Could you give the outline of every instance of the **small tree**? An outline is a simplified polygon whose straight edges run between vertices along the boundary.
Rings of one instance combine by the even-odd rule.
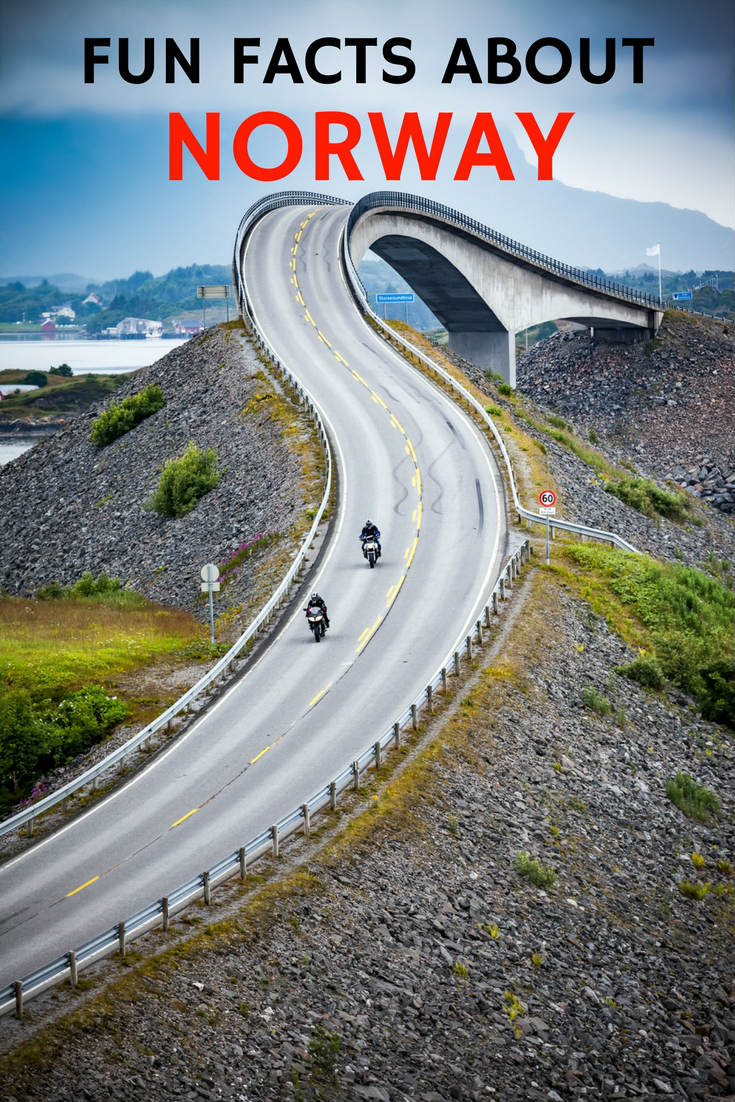
[[[218,460],[216,449],[201,450],[191,441],[183,456],[177,459],[168,460],[163,469],[157,490],[145,507],[166,516],[181,517],[191,511],[202,496],[217,485],[220,479],[220,474],[217,468]]]
[[[63,363],[56,367],[51,366],[49,374],[67,377],[71,377],[73,373],[71,366],[65,363]]]
[[[21,781],[32,773],[39,756],[39,728],[34,716],[29,694],[24,690],[16,690],[0,697],[0,780],[5,783],[10,782],[14,792],[17,792]]]
[[[27,373],[23,380],[23,384],[28,385],[32,385],[40,387],[45,387],[48,383],[47,375],[43,372],[34,370]]]

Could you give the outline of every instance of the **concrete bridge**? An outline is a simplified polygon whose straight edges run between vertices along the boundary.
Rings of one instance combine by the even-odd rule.
[[[447,207],[416,196],[395,192],[380,192],[368,194],[353,207],[346,226],[346,242],[355,269],[369,248],[393,267],[419,295],[449,332],[449,346],[467,359],[499,374],[515,387],[515,334],[531,326],[547,321],[567,320],[589,327],[597,341],[626,342],[652,338],[662,321],[663,308],[659,301],[542,255]]]

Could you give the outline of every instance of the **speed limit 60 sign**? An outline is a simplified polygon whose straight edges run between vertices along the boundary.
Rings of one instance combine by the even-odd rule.
[[[554,491],[546,489],[541,492],[538,499],[541,505],[545,507],[550,507],[555,505],[557,499]]]

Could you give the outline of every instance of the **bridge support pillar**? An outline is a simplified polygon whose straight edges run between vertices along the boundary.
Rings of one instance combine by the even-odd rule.
[[[449,347],[465,359],[485,369],[499,374],[512,388],[516,387],[515,333],[506,331],[453,331],[448,332]]]

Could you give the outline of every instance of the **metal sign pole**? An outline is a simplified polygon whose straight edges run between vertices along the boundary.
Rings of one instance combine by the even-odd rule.
[[[550,517],[547,511],[546,518],[546,525],[545,548],[545,560],[547,566],[550,562],[549,535],[550,523]]]
[[[211,581],[208,585],[209,593],[209,603],[210,625],[210,642],[213,647],[215,642],[214,627],[214,616],[213,593],[213,587]],[[547,562],[548,560],[548,536],[547,538]],[[548,530],[548,519],[547,521],[547,532]]]

